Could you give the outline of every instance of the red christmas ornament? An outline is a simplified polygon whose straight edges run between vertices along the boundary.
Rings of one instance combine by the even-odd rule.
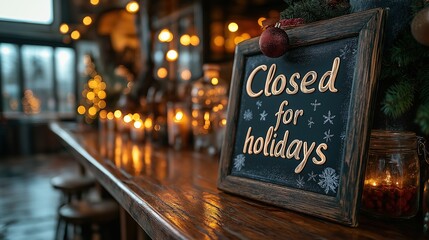
[[[295,27],[299,25],[304,23],[304,19],[300,18],[295,18],[291,19],[284,19],[279,21],[274,24],[264,25],[262,29],[266,29],[262,33],[259,40],[259,44],[261,52],[265,55],[272,58],[277,58],[285,54],[290,47],[289,42],[289,38],[287,34],[283,28],[288,28]]]
[[[288,36],[285,31],[279,28],[279,24],[275,23],[277,24],[273,27],[268,27],[261,35],[259,39],[259,44],[261,52],[265,55],[272,58],[277,58],[285,54],[287,50],[289,47],[289,40]]]
[[[428,46],[429,46],[429,7],[426,7],[418,12],[413,19],[411,25],[411,30],[412,34],[416,41],[423,45]]]

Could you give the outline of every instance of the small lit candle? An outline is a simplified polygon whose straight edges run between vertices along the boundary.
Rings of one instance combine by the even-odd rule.
[[[132,119],[132,114],[128,114],[124,116],[122,120],[122,132],[125,133],[129,133],[130,129],[131,129]]]
[[[116,127],[116,120],[115,120],[113,112],[108,112],[106,116],[107,122],[107,130],[110,131],[114,131]]]
[[[113,114],[115,119],[115,124],[116,128],[115,129],[119,131],[121,130],[122,126],[122,112],[119,110],[115,110]]]
[[[168,128],[168,140],[170,145],[176,148],[180,148],[184,147],[188,145],[190,130],[190,119],[189,115],[185,109],[182,105],[178,103],[169,104],[168,109],[168,122],[167,120]]]
[[[145,118],[144,122],[144,126],[146,139],[150,139],[152,135],[153,121],[151,116],[147,116],[149,117]]]
[[[134,121],[133,126],[133,127],[130,128],[130,136],[132,140],[137,141],[143,141],[144,139],[145,132],[145,128],[142,120],[141,119]]]
[[[99,129],[101,131],[103,131],[107,129],[107,111],[105,110],[103,110],[99,112],[99,119],[98,117]]]

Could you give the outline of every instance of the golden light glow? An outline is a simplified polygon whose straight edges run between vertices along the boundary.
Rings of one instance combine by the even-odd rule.
[[[92,22],[92,18],[90,16],[86,16],[82,19],[82,23],[87,26],[91,24]]]
[[[97,94],[100,99],[105,99],[106,97],[106,92],[103,90],[100,91],[99,90]]]
[[[185,34],[181,36],[180,39],[180,43],[185,46],[186,46],[190,45],[191,41],[191,39],[190,35],[186,34]]]
[[[208,121],[210,119],[210,115],[209,112],[205,112],[204,115],[204,120]]]
[[[198,36],[195,35],[191,36],[190,41],[190,42],[192,46],[198,46],[200,42],[200,40]]]
[[[137,121],[141,119],[141,118],[140,114],[136,113],[135,112],[132,116],[132,119],[135,121]]]
[[[241,37],[245,40],[250,39],[251,38],[250,34],[246,33],[242,33],[244,34],[241,34]]]
[[[196,110],[193,110],[192,112],[192,116],[195,118],[197,118],[199,114],[200,113]]]
[[[262,26],[263,22],[264,21],[267,19],[265,17],[260,17],[257,21],[259,26],[263,27]]]
[[[153,125],[152,120],[151,118],[146,118],[145,122],[144,123],[145,128],[148,129],[152,128],[152,123]]]
[[[99,4],[99,0],[90,0],[90,3],[93,5],[98,5]]]
[[[220,123],[223,127],[224,126],[227,124],[227,120],[226,119],[222,119]]]
[[[87,109],[83,106],[81,105],[79,106],[78,106],[77,110],[78,114],[82,115],[85,114],[86,110]]]
[[[130,114],[126,114],[128,115],[125,115],[123,119],[125,123],[130,123],[132,120],[132,115]]]
[[[197,125],[198,127],[198,122],[195,120],[192,121],[192,126],[196,127]]]
[[[239,28],[237,23],[233,22],[232,22],[228,24],[228,30],[231,32],[236,32],[238,29]]]
[[[192,76],[192,74],[190,70],[188,69],[186,69],[182,71],[181,74],[181,78],[186,81],[190,80]]]
[[[97,105],[98,105],[99,108],[102,109],[106,107],[106,102],[104,100],[100,100]]]
[[[114,116],[113,112],[108,112],[107,115],[107,119],[109,120],[113,120]]]
[[[224,37],[222,36],[216,36],[213,41],[215,46],[220,47],[222,47],[224,45],[225,41]]]
[[[99,117],[102,119],[106,119],[107,117],[107,111],[105,110],[103,110],[99,112]]]
[[[156,131],[160,131],[161,127],[159,124],[156,124],[154,127],[155,132]]]
[[[178,52],[175,50],[169,50],[166,55],[167,60],[169,61],[173,61],[177,60],[178,56]]]
[[[69,26],[66,24],[64,23],[60,25],[59,31],[63,34],[64,34],[68,33],[69,29]]]
[[[185,114],[181,111],[177,111],[174,117],[174,121],[177,122],[181,121],[183,119],[184,115]]]
[[[168,73],[167,69],[163,67],[162,67],[158,69],[157,72],[157,76],[162,79],[167,77]]]
[[[142,151],[140,150],[138,145],[133,145],[132,148],[132,158],[134,170],[134,174],[137,175],[139,175],[141,172],[143,168],[142,153]]]
[[[234,38],[234,44],[236,44],[236,45],[241,42],[244,41],[244,38],[240,36],[238,36]]]
[[[88,100],[92,101],[95,97],[95,93],[93,92],[88,92],[86,96]]]
[[[92,116],[96,115],[97,111],[98,110],[94,107],[90,107],[88,110],[88,114],[91,116]]]
[[[139,4],[135,1],[130,1],[126,6],[126,10],[131,13],[136,13],[139,9]]]
[[[75,30],[71,32],[71,35],[70,35],[73,40],[78,40],[80,37],[80,32],[76,30]]]
[[[143,124],[144,123],[140,120],[136,121],[135,121],[133,125],[136,129],[138,129],[142,128]]]
[[[94,80],[92,79],[88,81],[88,87],[91,88],[95,88],[97,86],[97,82]]]
[[[115,110],[114,113],[114,117],[118,119],[122,117],[122,112],[119,110]]]
[[[173,40],[173,34],[167,29],[162,29],[158,36],[159,41],[164,42],[169,42]]]
[[[211,79],[211,84],[214,86],[218,85],[219,81],[219,79],[215,77]]]

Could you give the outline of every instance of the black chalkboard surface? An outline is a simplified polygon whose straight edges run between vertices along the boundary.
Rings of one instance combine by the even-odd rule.
[[[234,62],[229,105],[227,131],[231,136],[226,136],[222,151],[218,187],[223,190],[294,210],[310,214],[353,226],[357,225],[356,211],[359,201],[370,128],[371,114],[372,109],[380,56],[381,36],[384,12],[381,8],[302,26],[287,31],[291,44],[291,49],[280,58],[269,58],[260,53],[257,37],[237,45]]]

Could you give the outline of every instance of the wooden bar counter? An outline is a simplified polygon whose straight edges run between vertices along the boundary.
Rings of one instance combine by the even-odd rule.
[[[360,215],[359,226],[355,228],[345,226],[288,210],[271,206],[217,190],[218,157],[212,157],[205,154],[188,150],[177,151],[171,148],[155,146],[149,143],[139,143],[131,141],[126,135],[104,131],[80,129],[73,123],[61,123],[55,122],[50,124],[50,128],[65,144],[87,170],[91,172],[104,187],[120,204],[152,239],[424,239],[421,215],[411,220],[397,221],[373,219],[363,214]]]

